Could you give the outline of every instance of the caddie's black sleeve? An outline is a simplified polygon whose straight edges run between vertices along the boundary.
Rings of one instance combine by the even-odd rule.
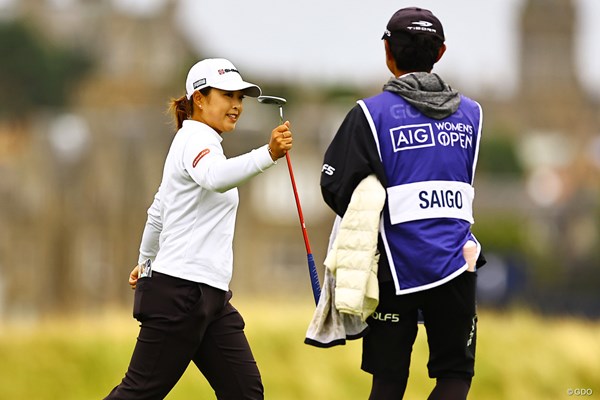
[[[385,187],[387,182],[372,131],[361,107],[357,104],[347,115],[325,153],[320,182],[323,199],[337,215],[343,216],[347,208],[354,189],[367,176],[374,173]]]

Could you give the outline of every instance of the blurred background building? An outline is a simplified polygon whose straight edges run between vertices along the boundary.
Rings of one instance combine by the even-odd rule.
[[[48,313],[81,312],[131,304],[127,275],[135,263],[146,211],[160,182],[163,161],[174,132],[166,107],[169,98],[182,96],[185,76],[190,64],[213,53],[202,48],[215,37],[193,37],[181,21],[194,19],[180,1],[86,0],[1,0],[0,13],[0,315],[6,318],[35,318]],[[477,175],[474,231],[483,244],[490,264],[480,271],[480,303],[500,307],[519,303],[543,311],[600,316],[600,136],[600,96],[579,74],[575,64],[575,49],[582,2],[563,0],[522,0],[518,3],[513,34],[518,38],[517,89],[502,96],[491,90],[468,93],[484,106],[484,133]],[[286,167],[282,163],[241,188],[235,247],[234,290],[249,295],[269,297],[288,296],[312,302],[303,243]],[[377,93],[388,76],[363,71],[364,83],[332,81],[328,84],[308,85],[286,70],[277,75],[250,68],[249,73],[233,58],[246,79],[260,83],[264,93],[287,97],[286,116],[294,124],[295,146],[291,156],[313,250],[321,272],[333,215],[323,204],[318,186],[322,156],[339,123],[356,99]],[[277,109],[248,100],[238,129],[224,138],[226,154],[233,156],[264,144],[278,119]],[[361,54],[339,54],[349,62]],[[277,8],[263,11],[277,19]],[[454,74],[443,74],[452,85]],[[335,39],[321,44],[335,47]],[[306,64],[317,62],[307,55]]]

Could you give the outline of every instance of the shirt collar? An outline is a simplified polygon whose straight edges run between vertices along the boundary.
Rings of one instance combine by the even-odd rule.
[[[188,119],[183,121],[183,123],[182,128],[201,129],[208,132],[209,133],[213,134],[215,138],[219,141],[219,144],[223,140],[222,136],[210,126],[202,122],[194,120]]]

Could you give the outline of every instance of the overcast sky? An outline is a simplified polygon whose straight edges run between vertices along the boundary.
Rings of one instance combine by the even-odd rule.
[[[317,0],[291,1],[279,0],[239,0],[217,1],[181,0],[180,15],[186,33],[193,39],[203,56],[229,58],[242,72],[247,71],[260,79],[271,78],[293,80],[316,84],[332,82],[350,82],[356,84],[380,84],[389,77],[384,61],[383,44],[380,39],[389,18],[399,8],[415,5],[430,9],[438,16],[444,25],[448,50],[435,69],[456,87],[466,92],[493,91],[499,95],[511,93],[518,84],[515,71],[518,66],[519,40],[519,19],[524,0],[419,0],[411,1]],[[576,26],[578,39],[576,50],[587,47],[585,62],[579,59],[580,50],[576,53],[578,70],[596,93],[600,92],[600,52],[588,50],[597,49],[600,42],[600,25],[592,18],[600,16],[600,0],[574,0],[580,8],[581,18]]]
[[[526,0],[419,0],[407,1],[377,0],[369,2],[362,0],[228,0],[224,1],[178,0],[178,21],[183,32],[195,46],[201,57],[228,57],[241,72],[260,80],[293,80],[315,85],[346,82],[358,85],[379,85],[390,77],[384,62],[383,44],[380,38],[391,15],[398,9],[408,6],[418,6],[430,9],[438,16],[444,25],[448,50],[435,68],[451,85],[467,93],[493,92],[500,96],[513,93],[518,83],[515,71],[518,67],[520,15]],[[600,25],[597,20],[600,15],[600,0],[572,0],[578,6],[575,54],[577,72],[590,93],[600,99]],[[109,0],[122,11],[144,16],[160,12],[168,0]],[[67,8],[80,0],[46,0],[57,7]],[[20,0],[0,0],[0,13],[4,7]]]

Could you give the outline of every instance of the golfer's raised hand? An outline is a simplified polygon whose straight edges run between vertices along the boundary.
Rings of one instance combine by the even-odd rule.
[[[139,274],[139,270],[140,266],[138,265],[136,265],[131,272],[129,278],[129,283],[132,289],[135,289],[136,287],[137,282]]]
[[[274,161],[284,156],[292,147],[292,133],[290,130],[290,123],[291,122],[287,121],[283,124],[278,126],[272,131],[271,136],[269,143],[269,147],[271,156]]]

